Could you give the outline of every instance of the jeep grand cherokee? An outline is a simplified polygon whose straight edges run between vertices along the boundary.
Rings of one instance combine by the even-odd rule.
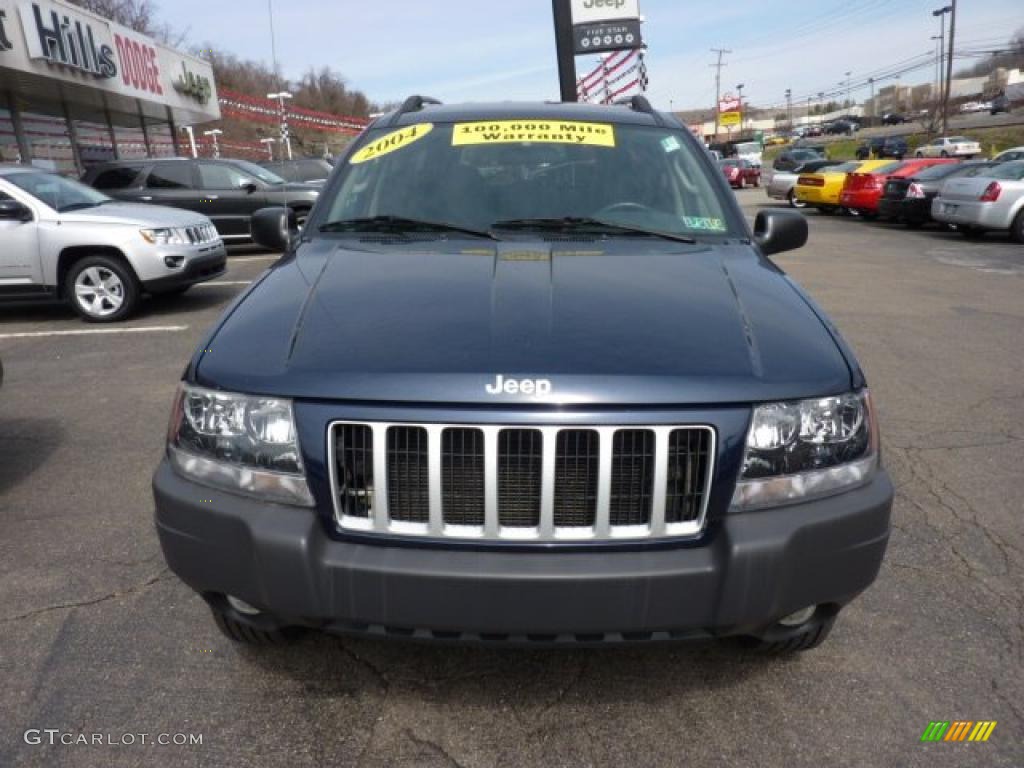
[[[888,539],[892,486],[880,463],[876,415],[859,364],[823,312],[768,256],[805,244],[807,224],[795,211],[762,211],[751,231],[717,167],[683,125],[640,98],[616,107],[558,104],[445,106],[413,96],[399,110],[376,120],[343,158],[302,232],[290,231],[285,209],[264,209],[253,219],[256,239],[288,253],[226,311],[190,362],[174,402],[166,454],[154,478],[157,529],[169,567],[208,602],[221,629],[236,641],[277,642],[301,628],[440,640],[531,643],[591,643],[737,636],[762,649],[798,651],[821,643],[840,609],[875,580]]]

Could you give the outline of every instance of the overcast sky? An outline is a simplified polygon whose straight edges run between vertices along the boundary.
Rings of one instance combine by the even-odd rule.
[[[449,101],[558,98],[550,0],[273,0],[279,64],[285,75],[295,76],[312,67],[331,66],[378,103],[399,100],[414,92]],[[733,49],[723,69],[723,92],[744,82],[744,96],[756,104],[781,104],[788,87],[797,97],[837,88],[848,70],[863,78],[888,66],[934,50],[939,21],[930,15],[945,0],[821,0],[794,2],[755,0],[640,0],[649,55],[650,94],[658,107],[682,109],[710,107],[714,101],[713,47]],[[162,0],[160,15],[178,29],[188,29],[188,44],[220,46],[242,57],[270,62],[272,52],[266,0]],[[958,40],[975,47],[1004,43],[1024,22],[1023,0],[959,0]],[[933,80],[932,66],[900,76],[903,84]],[[594,68],[593,58],[577,59],[580,75]],[[869,95],[867,87],[854,95],[862,99]]]

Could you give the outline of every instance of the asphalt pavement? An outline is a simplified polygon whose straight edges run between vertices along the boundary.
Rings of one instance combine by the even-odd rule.
[[[0,395],[0,766],[288,766],[857,766],[1024,766],[1024,503],[1020,489],[1024,452],[1024,248],[994,236],[976,243],[947,232],[919,231],[812,213],[810,245],[777,259],[830,313],[860,356],[880,410],[885,461],[897,486],[892,540],[878,583],[843,612],[829,641],[820,649],[792,658],[763,658],[714,644],[555,651],[441,647],[312,635],[284,649],[254,650],[234,646],[218,633],[203,602],[166,570],[153,528],[149,478],[161,455],[172,392],[191,351],[224,306],[274,259],[257,251],[233,253],[228,276],[179,298],[151,301],[128,325],[100,329],[82,323],[63,307],[0,307],[0,353],[6,373]],[[920,743],[924,729],[934,720],[998,721],[987,743]],[[762,189],[738,192],[749,215],[768,203]]]

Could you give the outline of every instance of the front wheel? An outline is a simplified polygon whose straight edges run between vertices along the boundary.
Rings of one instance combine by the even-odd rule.
[[[72,266],[65,283],[65,296],[75,311],[88,322],[104,323],[121,321],[129,317],[135,310],[139,300],[140,290],[135,275],[129,266],[119,259],[103,255],[83,257]]]
[[[787,196],[787,201],[790,207],[797,209],[802,209],[807,207],[807,204],[797,198],[794,191],[790,190]]]
[[[949,156],[947,151],[943,150],[940,154],[940,157],[944,158],[948,158]]]
[[[217,607],[211,606],[213,617],[218,628],[225,637],[236,643],[252,646],[279,646],[292,644],[299,636],[301,632],[294,628],[284,628],[273,625],[261,626],[259,620],[246,622],[240,621],[229,613]]]
[[[823,618],[797,634],[775,638],[772,634],[764,637],[747,637],[741,638],[741,646],[758,653],[772,655],[783,655],[811,650],[818,647],[827,639],[834,624],[834,615],[827,618]]]
[[[915,157],[918,158],[923,158],[924,156],[922,152],[919,151],[915,153]]]

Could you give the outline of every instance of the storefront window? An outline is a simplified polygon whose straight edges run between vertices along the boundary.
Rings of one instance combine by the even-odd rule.
[[[172,157],[176,156],[170,125],[165,122],[147,120],[147,130],[149,137],[152,157]]]
[[[33,166],[71,176],[78,176],[78,169],[75,163],[72,146],[66,119],[62,116],[47,114],[40,110],[22,109],[21,120],[26,139],[30,148],[30,158]]]
[[[119,159],[143,159],[147,157],[147,150],[144,135],[141,126],[141,122],[138,116],[114,113],[112,117]]]
[[[11,113],[7,108],[0,108],[0,162],[15,163],[20,163],[22,159],[20,151],[17,143]]]
[[[71,108],[72,119],[78,141],[79,156],[83,165],[86,167],[115,159],[113,143],[106,121],[106,115],[100,111],[85,110],[75,107]]]

